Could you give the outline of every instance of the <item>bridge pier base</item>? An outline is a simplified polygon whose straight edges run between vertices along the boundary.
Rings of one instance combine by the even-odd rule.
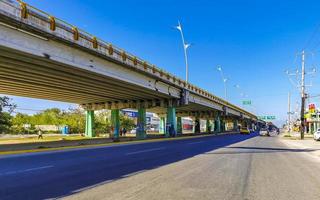
[[[183,132],[182,121],[182,117],[177,117],[177,134],[181,135]]]
[[[90,137],[95,137],[94,124],[94,110],[87,110],[86,113],[86,119],[85,132],[85,136]]]
[[[146,137],[146,109],[144,108],[139,108],[138,111],[137,125],[136,136],[137,139],[145,139]]]
[[[119,109],[112,109],[111,112],[111,125],[112,137],[114,141],[119,141],[120,125],[120,116]]]
[[[167,110],[167,120],[165,133],[166,137],[175,137],[177,132],[177,128],[176,115],[176,108],[174,107],[168,107]]]

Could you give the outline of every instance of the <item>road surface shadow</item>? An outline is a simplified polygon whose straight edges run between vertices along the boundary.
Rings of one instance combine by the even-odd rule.
[[[50,164],[55,165],[55,167],[35,173],[30,173],[21,175],[1,176],[0,189],[0,200],[11,199],[33,199],[31,200],[42,199],[59,198],[71,195],[93,187],[131,176],[145,171],[150,170],[212,151],[216,149],[224,147],[256,137],[258,134],[254,133],[249,135],[234,134],[213,136],[179,140],[175,140],[160,142],[152,142],[121,146],[115,146],[111,148],[107,148],[87,149],[79,151],[72,151],[49,154],[37,155],[22,157],[4,158],[0,160],[4,165],[6,161],[11,163],[35,162],[39,165],[46,165]],[[128,152],[137,152],[152,149],[159,149],[164,148],[166,149],[128,155]],[[61,161],[56,163],[53,161]]]

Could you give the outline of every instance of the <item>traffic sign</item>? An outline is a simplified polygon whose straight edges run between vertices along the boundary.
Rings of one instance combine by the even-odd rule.
[[[274,116],[258,116],[258,119],[263,120],[274,120],[277,118]]]
[[[245,105],[251,105],[251,100],[246,100],[242,101],[242,104]]]

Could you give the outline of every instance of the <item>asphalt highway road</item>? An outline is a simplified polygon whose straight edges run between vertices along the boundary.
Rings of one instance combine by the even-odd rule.
[[[39,153],[0,157],[0,200],[53,199],[57,198],[74,199],[110,199],[114,200],[121,199],[147,200],[158,199],[174,200],[183,199],[201,199],[268,200],[283,200],[320,199],[320,162],[305,155],[313,149],[304,150],[289,148],[280,142],[278,137],[260,137],[256,134],[246,135],[230,135],[212,136],[179,140],[125,145],[53,152]]]

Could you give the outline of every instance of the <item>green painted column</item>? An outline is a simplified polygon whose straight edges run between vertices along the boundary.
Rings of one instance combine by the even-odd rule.
[[[239,131],[238,128],[238,120],[234,120],[233,125],[234,132],[235,131]]]
[[[182,124],[182,117],[177,117],[177,134],[181,135],[183,133]]]
[[[221,130],[220,128],[221,132],[224,132],[225,130],[225,120],[223,119],[219,120],[222,122],[220,122],[221,126]]]
[[[146,137],[146,109],[144,108],[139,108],[138,111],[137,125],[136,136],[138,139],[145,139]]]
[[[176,111],[175,107],[168,107],[167,110],[167,120],[165,133],[166,137],[170,137],[170,136],[174,137],[176,135],[177,131],[176,113]]]
[[[160,117],[159,132],[160,134],[164,134],[165,132],[165,123],[166,125],[165,121],[165,117]]]
[[[207,119],[206,122],[206,131],[207,133],[211,133],[211,124],[209,119]]]
[[[86,120],[85,135],[88,137],[95,137],[94,124],[94,111],[92,110],[87,110],[86,113]]]
[[[195,133],[200,133],[201,132],[200,127],[200,119],[197,117],[196,116],[195,123]]]
[[[111,112],[111,122],[113,133],[112,132],[114,141],[119,141],[120,124],[120,118],[119,109],[112,109]]]
[[[215,132],[217,133],[221,132],[221,122],[220,117],[221,116],[217,115],[215,121]]]

